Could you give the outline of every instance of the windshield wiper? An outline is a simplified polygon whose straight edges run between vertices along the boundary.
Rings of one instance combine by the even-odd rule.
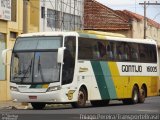
[[[26,78],[30,78],[26,76],[30,71],[31,74],[32,66],[32,60],[31,58],[31,62],[28,67],[27,70],[22,71],[22,74],[23,72],[24,76],[18,78],[21,78],[21,83],[23,83],[23,80]]]

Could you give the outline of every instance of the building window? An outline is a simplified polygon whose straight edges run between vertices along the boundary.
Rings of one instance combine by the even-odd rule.
[[[63,15],[63,26],[64,30],[80,30],[81,28],[81,17],[76,15],[74,15],[67,13],[63,13],[64,17]]]
[[[47,9],[47,27],[53,28],[57,28],[58,26],[57,22],[58,24],[57,20],[58,22],[58,17],[60,13],[60,12],[55,10],[49,9]]]
[[[15,32],[10,32],[10,38],[15,39],[16,39],[17,35],[17,33]]]
[[[45,7],[41,7],[41,18],[45,18]]]
[[[17,0],[12,0],[11,5],[11,21],[12,21],[16,22],[17,10],[16,11],[17,7]]]
[[[1,55],[3,50],[6,49],[5,36],[5,34],[1,33],[0,34],[0,55]],[[0,60],[0,80],[4,80],[7,78],[5,77],[6,71],[5,67],[2,63],[2,60]]]

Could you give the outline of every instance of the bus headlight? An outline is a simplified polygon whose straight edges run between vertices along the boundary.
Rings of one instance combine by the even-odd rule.
[[[18,88],[13,86],[10,86],[10,90],[13,91],[19,92]]]
[[[56,90],[60,90],[62,88],[59,86],[51,86],[53,87],[49,87],[47,90],[47,92],[56,91]]]

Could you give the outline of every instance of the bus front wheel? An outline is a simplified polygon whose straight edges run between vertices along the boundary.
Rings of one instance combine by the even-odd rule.
[[[31,103],[31,104],[33,108],[33,109],[40,110],[45,108],[46,104],[44,103]]]
[[[81,87],[78,93],[78,101],[76,102],[71,103],[72,107],[76,108],[85,107],[87,98],[87,94],[86,90],[82,87],[82,89]]]

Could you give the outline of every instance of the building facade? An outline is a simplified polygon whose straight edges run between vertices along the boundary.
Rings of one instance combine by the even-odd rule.
[[[7,48],[12,48],[16,37],[17,35],[22,33],[22,11],[21,13],[22,9],[21,5],[22,6],[23,5],[21,1],[19,2],[18,2],[15,0],[0,0],[0,54],[3,52],[1,51]],[[0,59],[0,101],[6,100],[10,99],[9,90],[9,75],[10,69],[9,71],[9,66],[6,66],[2,65],[2,59]],[[7,62],[11,61],[10,60],[9,53],[7,57]]]
[[[40,2],[41,15],[40,20],[40,31],[60,31],[77,30],[81,30],[83,27],[83,7],[84,1],[82,0],[54,0],[50,1],[50,0],[47,2],[45,0]]]
[[[120,33],[130,38],[144,38],[144,17],[140,15],[126,10],[122,11],[117,10],[113,10],[106,6],[100,3],[95,0],[85,0],[84,9],[84,29],[87,30],[108,31],[106,32],[109,32]],[[160,24],[152,20],[147,18],[146,39],[147,38],[153,39],[157,41],[159,46],[160,46]]]
[[[24,4],[22,0],[0,0],[0,54],[2,54],[2,52],[4,49],[8,49],[13,48],[14,43],[18,35],[23,33],[24,20],[24,12],[23,8]],[[10,67],[9,65],[5,66],[2,63],[2,59],[0,59],[0,101],[9,100],[10,98],[9,82],[10,78]],[[28,27],[28,32],[34,32],[39,31],[39,26],[37,22],[40,20],[35,19],[32,17],[28,17],[28,21],[26,24]],[[27,8],[28,16],[37,16],[40,14],[35,12],[30,9],[30,5],[28,3],[28,10]],[[12,52],[8,52],[7,57],[7,61],[8,65],[10,63],[11,53]],[[35,23],[37,24],[34,24]]]

